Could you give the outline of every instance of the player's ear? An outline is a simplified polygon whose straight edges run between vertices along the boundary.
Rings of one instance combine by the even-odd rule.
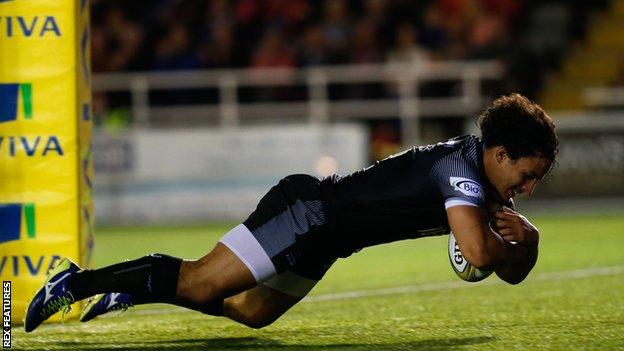
[[[504,146],[496,146],[495,157],[496,161],[500,164],[501,163],[507,158],[509,157],[507,151]]]

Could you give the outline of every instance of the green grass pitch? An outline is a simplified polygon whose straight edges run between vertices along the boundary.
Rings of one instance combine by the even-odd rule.
[[[366,249],[345,260],[339,260],[312,293],[310,301],[301,302],[274,324],[261,330],[248,329],[225,319],[212,317],[162,304],[137,307],[124,313],[102,317],[85,324],[69,320],[62,324],[46,324],[28,335],[16,327],[13,331],[14,349],[52,350],[318,350],[624,350],[624,216],[620,213],[601,215],[540,215],[532,219],[541,230],[541,250],[537,266],[526,281],[516,286],[505,285],[493,276],[478,284],[467,283],[454,276],[446,254],[446,236],[399,242]],[[96,238],[95,263],[97,267],[154,252],[162,252],[193,259],[205,253],[231,225],[212,224],[204,226],[169,228],[116,228],[100,229]]]

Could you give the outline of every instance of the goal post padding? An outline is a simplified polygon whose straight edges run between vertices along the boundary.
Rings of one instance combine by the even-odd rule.
[[[93,243],[93,216],[92,195],[93,159],[90,147],[92,120],[91,111],[89,33],[89,5],[87,0],[9,0],[0,2],[0,279],[12,281],[12,321],[21,324],[27,304],[43,281],[48,270],[59,262],[61,258],[67,257],[84,266],[90,266]],[[69,317],[76,317],[80,309],[74,308]]]

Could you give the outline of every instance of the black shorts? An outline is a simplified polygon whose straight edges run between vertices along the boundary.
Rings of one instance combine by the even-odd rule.
[[[279,181],[259,202],[256,209],[242,224],[244,228],[237,227],[236,233],[228,233],[221,241],[239,256],[249,267],[258,282],[268,282],[273,278],[288,273],[290,281],[295,276],[315,282],[321,279],[329,268],[336,261],[337,256],[326,249],[323,238],[327,238],[328,225],[327,208],[325,203],[321,198],[320,180],[310,175],[290,175]],[[269,260],[274,269],[267,268]],[[258,253],[260,247],[264,251]]]

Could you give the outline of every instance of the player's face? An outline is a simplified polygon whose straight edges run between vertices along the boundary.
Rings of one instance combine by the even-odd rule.
[[[541,157],[524,157],[514,160],[508,157],[505,152],[504,156],[498,155],[497,162],[498,167],[492,183],[497,189],[502,198],[506,200],[512,198],[517,194],[532,194],[538,182],[543,178],[550,168],[552,160]]]

